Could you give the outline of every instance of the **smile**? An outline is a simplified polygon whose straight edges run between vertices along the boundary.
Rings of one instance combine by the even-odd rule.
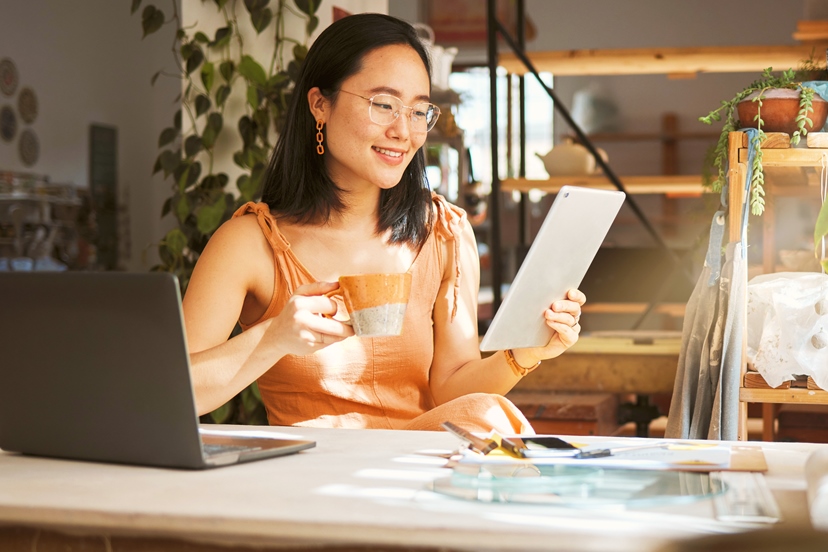
[[[401,157],[402,153],[381,148],[377,147],[373,147],[374,150],[385,155],[392,157]]]

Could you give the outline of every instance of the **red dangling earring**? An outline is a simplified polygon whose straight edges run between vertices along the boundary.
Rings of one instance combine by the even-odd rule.
[[[324,136],[323,135],[322,130],[324,126],[324,122],[319,118],[316,123],[316,128],[317,132],[316,137],[318,144],[316,148],[317,153],[320,155],[324,154],[325,149],[323,145]]]

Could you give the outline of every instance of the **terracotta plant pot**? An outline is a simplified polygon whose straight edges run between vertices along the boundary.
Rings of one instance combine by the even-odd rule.
[[[762,127],[765,132],[783,132],[791,135],[797,130],[796,117],[799,111],[799,89],[772,89],[764,92],[761,111],[761,117],[764,123]],[[757,124],[754,119],[758,110],[758,103],[751,100],[760,94],[755,92],[737,104],[737,110],[741,128],[756,128]],[[828,103],[815,93],[813,100],[813,112],[809,112],[808,116],[814,124],[804,126],[808,132],[821,130],[828,117]]]

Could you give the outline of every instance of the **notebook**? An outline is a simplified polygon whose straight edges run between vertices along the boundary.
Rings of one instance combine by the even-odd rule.
[[[623,192],[562,185],[539,230],[504,299],[480,344],[480,351],[494,351],[547,345],[554,332],[546,325],[543,313],[555,300],[563,299],[569,289],[578,288],[622,205],[626,197]]]
[[[315,441],[264,436],[262,430],[246,437],[223,426],[200,426],[195,408],[178,281],[168,273],[59,272],[0,273],[0,448],[7,451],[60,458],[179,468],[206,468],[294,453],[315,446]]]

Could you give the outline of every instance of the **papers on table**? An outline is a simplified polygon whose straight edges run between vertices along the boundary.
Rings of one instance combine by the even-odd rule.
[[[496,450],[486,455],[479,454],[470,450],[464,450],[459,461],[463,463],[499,464],[530,463],[536,465],[561,465],[625,469],[700,471],[711,471],[728,470],[731,466],[731,449],[727,444],[713,443],[697,443],[677,442],[653,443],[640,447],[632,447],[630,441],[604,441],[599,444],[587,445],[578,445],[581,453],[600,451],[598,457],[585,457],[577,458],[570,454],[561,456],[560,451],[553,451],[547,456],[537,452],[527,459],[518,459]],[[601,454],[607,450],[612,454]]]

